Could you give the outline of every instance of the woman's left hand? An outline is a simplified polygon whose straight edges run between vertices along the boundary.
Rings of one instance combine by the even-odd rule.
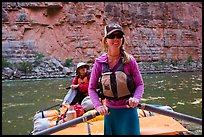
[[[138,99],[134,97],[130,97],[129,100],[129,106],[133,108],[137,107],[139,102],[139,100]]]

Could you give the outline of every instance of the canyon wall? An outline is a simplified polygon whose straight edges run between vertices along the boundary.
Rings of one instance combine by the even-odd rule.
[[[47,57],[54,57],[61,61],[65,61],[67,59],[72,59],[75,64],[81,61],[93,63],[95,58],[101,55],[102,53],[101,41],[104,34],[104,27],[105,25],[113,22],[118,23],[123,27],[126,37],[127,44],[125,48],[130,53],[134,55],[138,62],[140,61],[144,62],[166,60],[187,60],[190,56],[194,60],[202,60],[202,2],[2,2],[2,56],[6,57],[11,62],[17,62],[26,60],[33,61],[36,52],[44,55]]]

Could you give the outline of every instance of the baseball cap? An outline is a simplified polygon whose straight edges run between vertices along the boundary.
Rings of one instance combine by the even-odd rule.
[[[115,24],[110,24],[105,26],[105,37],[116,31],[120,31],[124,36],[124,33],[121,26],[118,24],[113,23]]]

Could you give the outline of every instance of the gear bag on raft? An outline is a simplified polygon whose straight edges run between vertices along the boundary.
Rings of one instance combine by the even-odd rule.
[[[53,110],[37,111],[34,116],[33,120],[34,124],[34,129],[32,132],[32,133],[36,133],[38,132],[54,126],[58,125],[62,123],[70,120],[83,115],[86,111],[88,111],[92,109],[94,109],[94,107],[91,101],[89,95],[82,100],[82,101],[81,105],[77,103],[78,104],[72,105],[70,105],[66,103],[65,104],[61,104],[60,108],[57,110]]]

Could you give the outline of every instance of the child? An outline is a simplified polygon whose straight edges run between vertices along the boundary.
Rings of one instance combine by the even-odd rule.
[[[67,103],[71,105],[75,105],[76,103],[81,104],[82,100],[87,96],[88,96],[88,88],[90,76],[90,72],[88,71],[89,69],[89,65],[83,62],[81,62],[77,64],[76,75],[73,80],[69,91],[63,100],[63,101],[62,105],[63,104]]]

